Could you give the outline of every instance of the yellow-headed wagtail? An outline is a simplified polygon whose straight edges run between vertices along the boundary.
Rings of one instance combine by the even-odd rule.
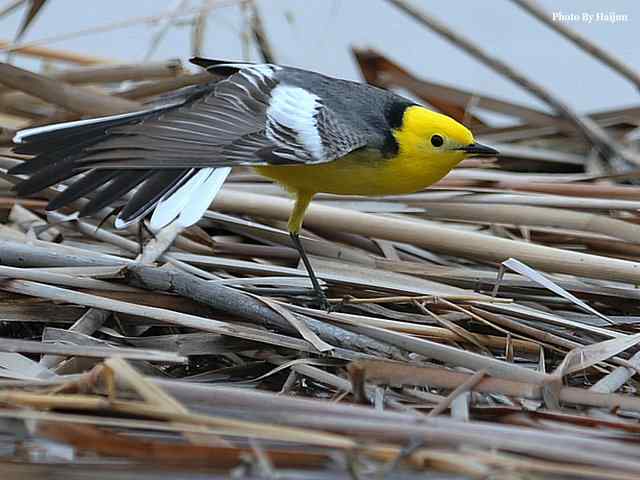
[[[307,206],[316,193],[375,196],[415,192],[437,182],[466,157],[473,155],[495,155],[498,151],[475,142],[471,132],[458,122],[386,90],[298,69],[267,64],[239,64],[196,58],[191,61],[209,70],[230,74],[226,79],[186,89],[157,106],[137,112],[26,129],[18,132],[14,139],[16,153],[36,155],[32,159],[13,168],[12,174],[29,174],[30,178],[17,185],[19,195],[27,195],[84,173],[48,204],[48,210],[58,209],[81,197],[90,198],[78,215],[92,215],[107,206],[117,204],[124,195],[136,189],[116,216],[115,227],[123,228],[151,213],[150,228],[155,231],[173,222],[188,226],[198,221],[212,202],[233,165],[252,166],[261,174],[277,181],[294,195],[296,202],[288,223],[289,232],[307,270],[317,295],[324,301],[324,296],[300,241],[299,233]]]

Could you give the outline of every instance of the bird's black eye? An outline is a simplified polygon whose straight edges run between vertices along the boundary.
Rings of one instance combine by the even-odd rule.
[[[443,145],[444,141],[442,136],[436,134],[431,137],[431,144],[435,147],[439,147]]]

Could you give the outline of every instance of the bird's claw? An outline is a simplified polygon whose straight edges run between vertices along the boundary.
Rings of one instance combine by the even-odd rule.
[[[336,309],[337,305],[331,304],[324,293],[324,292],[320,291],[314,295],[314,299],[312,305],[317,308],[325,311],[328,313],[330,313]]]

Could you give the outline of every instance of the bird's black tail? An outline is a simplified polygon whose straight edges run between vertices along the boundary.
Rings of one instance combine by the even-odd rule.
[[[173,135],[189,134],[182,124],[198,125],[192,118],[185,115],[191,104],[212,92],[212,83],[188,87],[163,99],[163,104],[135,112],[26,129],[17,133],[14,139],[16,153],[35,156],[11,169],[9,174],[30,176],[14,186],[20,196],[33,194],[53,185],[63,182],[67,187],[48,203],[47,210],[54,210],[64,207],[84,196],[88,199],[79,211],[80,216],[93,215],[108,206],[123,206],[115,221],[116,228],[122,228],[154,211],[151,221],[151,228],[159,229],[177,219],[183,227],[195,223],[205,211],[219,190],[230,171],[229,167],[212,165],[206,162],[181,162],[172,155],[155,152],[159,159],[151,165],[139,164],[148,152],[153,150],[149,146],[164,142],[168,147],[173,145]],[[105,150],[109,160],[118,159],[117,166],[95,161]],[[162,124],[162,119],[171,114],[176,123]],[[173,148],[174,155],[182,152]]]

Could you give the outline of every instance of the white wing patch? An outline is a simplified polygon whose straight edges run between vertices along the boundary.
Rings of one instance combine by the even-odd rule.
[[[277,125],[281,125],[295,132],[298,143],[302,146],[317,160],[322,160],[324,156],[324,150],[317,124],[316,113],[321,106],[320,97],[302,88],[288,85],[277,85],[271,93],[271,99],[266,113],[267,119],[266,136],[277,145],[288,147],[288,143],[281,141],[276,131]]]

